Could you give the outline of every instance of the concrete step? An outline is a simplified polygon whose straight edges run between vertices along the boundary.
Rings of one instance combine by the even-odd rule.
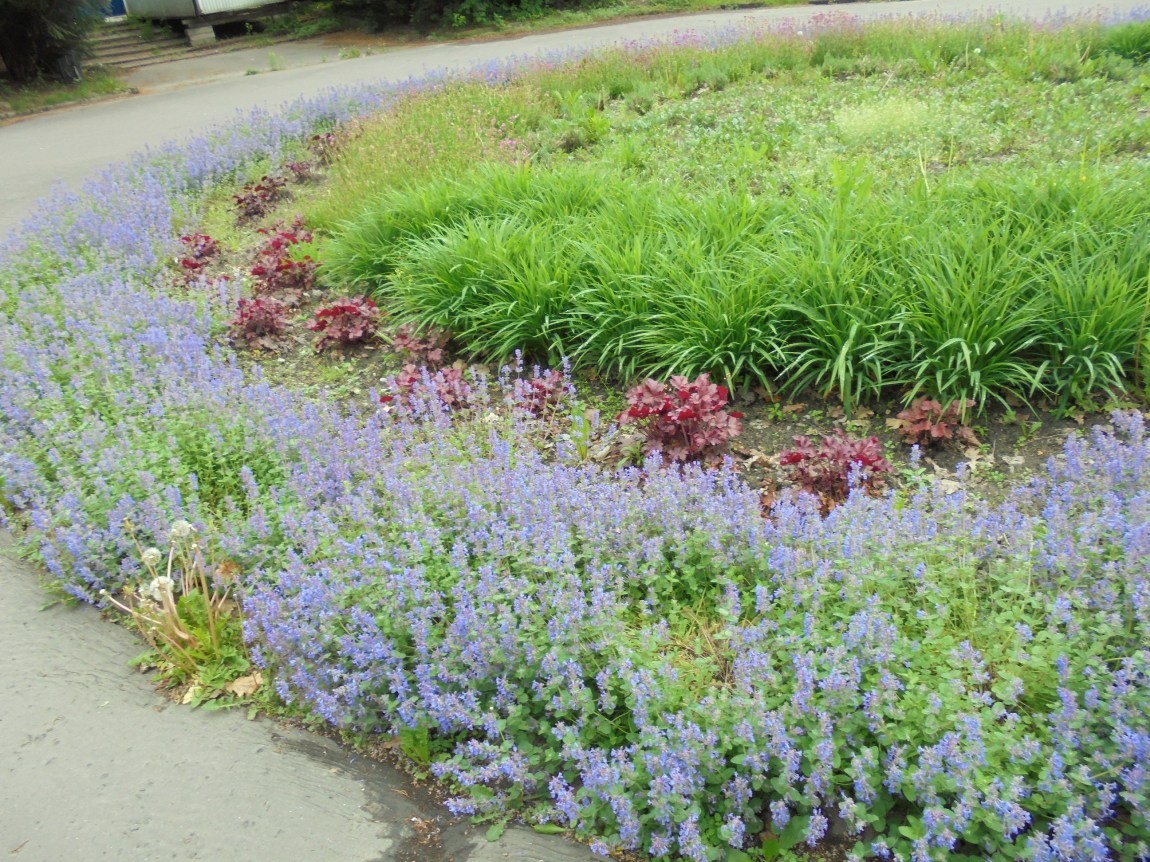
[[[166,50],[181,47],[188,47],[188,42],[184,39],[172,39],[163,41],[147,42],[136,41],[132,42],[116,43],[98,47],[92,52],[102,58],[112,57],[128,53],[136,53],[150,51]]]
[[[91,65],[101,65],[123,69],[135,69],[179,59],[198,53],[188,45],[159,51],[147,51],[111,58],[103,58],[89,61]]]
[[[151,38],[146,38],[137,27],[122,22],[103,25],[93,36],[90,42],[91,55],[87,65],[100,65],[121,68],[135,68],[180,57],[192,50],[186,38],[165,27],[157,27],[153,29]]]
[[[154,42],[142,42],[136,41],[110,44],[102,46],[98,46],[93,49],[93,56],[104,60],[128,53],[135,53],[152,50],[166,50],[181,47],[188,47],[188,41],[181,38]]]

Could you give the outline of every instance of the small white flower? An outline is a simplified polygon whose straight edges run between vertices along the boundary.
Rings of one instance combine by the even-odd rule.
[[[158,548],[150,547],[143,551],[141,558],[144,565],[149,568],[153,568],[161,562],[162,558],[162,553]]]
[[[170,532],[170,536],[173,541],[177,541],[189,538],[195,531],[195,527],[187,521],[182,519],[174,522],[171,527]]]
[[[146,588],[142,590],[142,594],[147,598],[158,603],[163,601],[165,596],[171,597],[175,587],[173,579],[167,576],[160,576],[152,580]]]

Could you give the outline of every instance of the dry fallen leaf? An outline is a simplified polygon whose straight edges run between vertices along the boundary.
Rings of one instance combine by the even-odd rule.
[[[807,403],[793,403],[782,407],[782,414],[794,414],[799,415],[806,411],[807,407]]]
[[[940,465],[931,458],[929,457],[924,457],[922,461],[932,468],[936,476],[944,477],[952,475],[948,469]]]
[[[972,466],[978,462],[985,460],[992,464],[994,460],[994,455],[989,453],[984,453],[979,447],[966,447],[964,450],[964,456]]]
[[[182,705],[187,705],[192,703],[198,696],[200,692],[200,689],[198,685],[192,685],[185,691],[180,701]]]
[[[263,680],[262,673],[258,671],[253,674],[235,679],[226,686],[226,691],[241,697],[246,697],[251,695],[258,691],[263,684]]]
[[[1023,466],[1025,463],[1025,458],[1021,456],[1001,456],[1001,460],[1011,469],[1012,473],[1015,468]]]

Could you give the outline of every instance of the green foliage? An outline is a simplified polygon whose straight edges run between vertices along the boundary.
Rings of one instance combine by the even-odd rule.
[[[1150,22],[1143,21],[1129,23],[1112,28],[1103,34],[1100,43],[1103,50],[1138,63],[1144,63],[1150,60]]]
[[[19,84],[10,83],[0,76],[0,118],[10,112],[17,115],[30,113],[61,105],[100,98],[126,92],[129,88],[117,72],[100,66],[85,70],[84,79],[76,84],[37,78],[32,81]]]
[[[421,196],[387,195],[327,248],[332,278],[370,289],[402,320],[449,329],[477,356],[500,361],[518,349],[554,363],[559,357],[621,377],[711,373],[724,380],[752,380],[839,395],[846,407],[898,391],[979,403],[1054,391],[1069,404],[1129,382],[1146,301],[1141,276],[1150,266],[1140,199],[1138,170],[1082,176],[1079,168],[1020,178],[999,171],[972,181],[957,177],[933,190],[875,191],[876,176],[854,164],[839,166],[831,189],[809,188],[796,198],[768,201],[720,190],[701,200],[647,182],[621,187],[600,170],[571,166],[542,171],[500,168],[427,187]]]
[[[579,5],[578,3],[561,0],[339,0],[335,7],[368,18],[377,28],[392,25],[414,25],[420,28],[432,28],[437,26],[460,27],[477,24],[497,24],[508,18],[523,20],[540,17],[544,12]]]
[[[244,482],[244,471],[249,471],[257,486],[265,491],[282,486],[287,474],[286,467],[278,453],[256,445],[256,438],[243,420],[236,416],[226,423],[214,423],[200,411],[187,410],[173,413],[168,423],[171,458],[170,478],[180,484],[196,488],[199,499],[210,512],[218,512],[227,505],[234,505],[242,512],[249,512],[253,503]]]
[[[261,685],[252,678],[247,681],[248,689],[232,685],[252,669],[244,641],[239,607],[230,591],[237,570],[225,563],[210,571],[192,526],[182,520],[173,524],[167,556],[155,548],[140,549],[141,581],[129,585],[119,597],[103,593],[104,599],[127,614],[153,649],[137,661],[155,666],[170,684],[188,686],[186,701],[198,706],[228,693],[244,695],[253,693]]]
[[[0,58],[14,79],[19,82],[31,81],[41,76],[56,74],[62,61],[83,48],[85,38],[99,20],[103,0],[0,0]]]
[[[388,184],[368,162],[390,147],[388,134],[416,153],[439,146],[407,119],[379,130],[347,154],[373,193],[354,202],[342,192],[343,213],[363,209],[324,246],[326,279],[335,286],[371,291],[403,321],[451,329],[474,355],[502,361],[517,347],[551,362],[562,356],[616,377],[711,374],[725,381],[745,380],[838,396],[846,407],[892,394],[978,402],[1052,395],[1066,407],[1131,385],[1145,327],[1148,225],[1139,190],[1146,182],[1145,166],[1127,155],[1150,147],[1150,135],[1126,107],[1138,89],[1099,57],[1111,32],[1082,27],[1042,33],[996,21],[955,27],[896,24],[825,31],[812,38],[770,37],[717,49],[653,49],[609,53],[533,72],[498,90],[461,85],[401,106],[400,114],[434,123],[427,111],[444,107],[480,146],[425,165]],[[508,140],[531,156],[509,168],[503,151]]]

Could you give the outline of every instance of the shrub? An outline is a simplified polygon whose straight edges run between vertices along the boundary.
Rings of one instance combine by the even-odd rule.
[[[281,176],[264,175],[257,183],[245,185],[240,193],[233,195],[239,221],[243,222],[257,219],[267,214],[281,201],[287,196],[286,188],[287,180]]]
[[[972,428],[963,423],[962,414],[976,405],[972,400],[950,402],[945,408],[938,401],[928,398],[918,398],[906,409],[900,412],[895,420],[889,420],[888,425],[897,431],[908,445],[916,445],[924,449],[932,447],[943,441],[956,439],[968,445],[978,445],[979,441]]]
[[[894,468],[885,458],[881,441],[873,436],[863,439],[851,437],[840,429],[836,429],[836,433],[822,437],[818,446],[807,436],[794,437],[795,448],[781,453],[778,463],[787,469],[791,479],[803,490],[819,497],[825,510],[846,500],[853,485],[873,492],[885,485],[885,478]]]
[[[297,301],[300,295],[314,287],[317,264],[309,254],[299,259],[292,257],[292,247],[298,244],[312,242],[313,235],[304,228],[302,217],[298,215],[289,227],[281,221],[271,228],[260,229],[260,233],[269,237],[257,253],[257,262],[249,272],[258,280],[254,290],[259,293],[277,293],[287,295]]]
[[[288,323],[288,307],[281,301],[273,297],[258,297],[253,299],[242,298],[238,300],[237,314],[230,324],[235,336],[244,340],[251,346],[257,345],[268,348],[273,347],[275,338],[286,331]]]
[[[531,378],[517,378],[513,385],[513,396],[515,407],[538,419],[549,417],[559,410],[570,397],[572,388],[561,371],[555,370],[537,371]]]
[[[294,181],[298,183],[303,183],[308,182],[314,179],[313,167],[311,162],[304,160],[299,160],[286,163],[286,167]]]
[[[365,341],[376,334],[379,308],[374,301],[366,297],[342,298],[317,310],[313,320],[306,325],[308,329],[322,334],[316,344],[316,351],[322,351],[333,345],[346,346]]]
[[[455,26],[489,23],[508,17],[536,17],[545,9],[552,6],[571,6],[571,0],[561,0],[557,3],[550,0],[339,0],[340,5],[368,16],[377,27],[400,25],[412,25],[422,28],[438,25]]]
[[[649,379],[627,392],[628,408],[618,416],[621,425],[638,424],[646,437],[644,452],[661,454],[670,461],[686,461],[713,454],[742,431],[742,414],[725,410],[729,394],[726,388],[711,382],[708,374],[703,373],[694,382],[683,376],[672,376],[669,385]]]
[[[209,235],[197,233],[181,236],[181,242],[186,246],[186,254],[181,258],[180,263],[183,269],[189,272],[194,273],[207,266],[211,259],[217,256],[219,252],[219,243]]]
[[[433,370],[437,369],[445,364],[447,357],[447,346],[451,338],[449,331],[430,328],[420,333],[413,326],[406,324],[399,327],[392,337],[392,345],[396,352],[414,364],[425,366]]]
[[[102,18],[103,0],[0,0],[0,60],[16,82],[30,82],[42,75],[58,75],[68,80],[81,71],[75,60],[83,49],[86,37]]]
[[[382,404],[396,403],[403,412],[423,413],[429,409],[455,411],[465,410],[471,407],[476,395],[476,388],[466,379],[462,369],[454,366],[434,371],[425,366],[421,368],[413,364],[407,364],[394,379],[392,391],[379,396]]]

